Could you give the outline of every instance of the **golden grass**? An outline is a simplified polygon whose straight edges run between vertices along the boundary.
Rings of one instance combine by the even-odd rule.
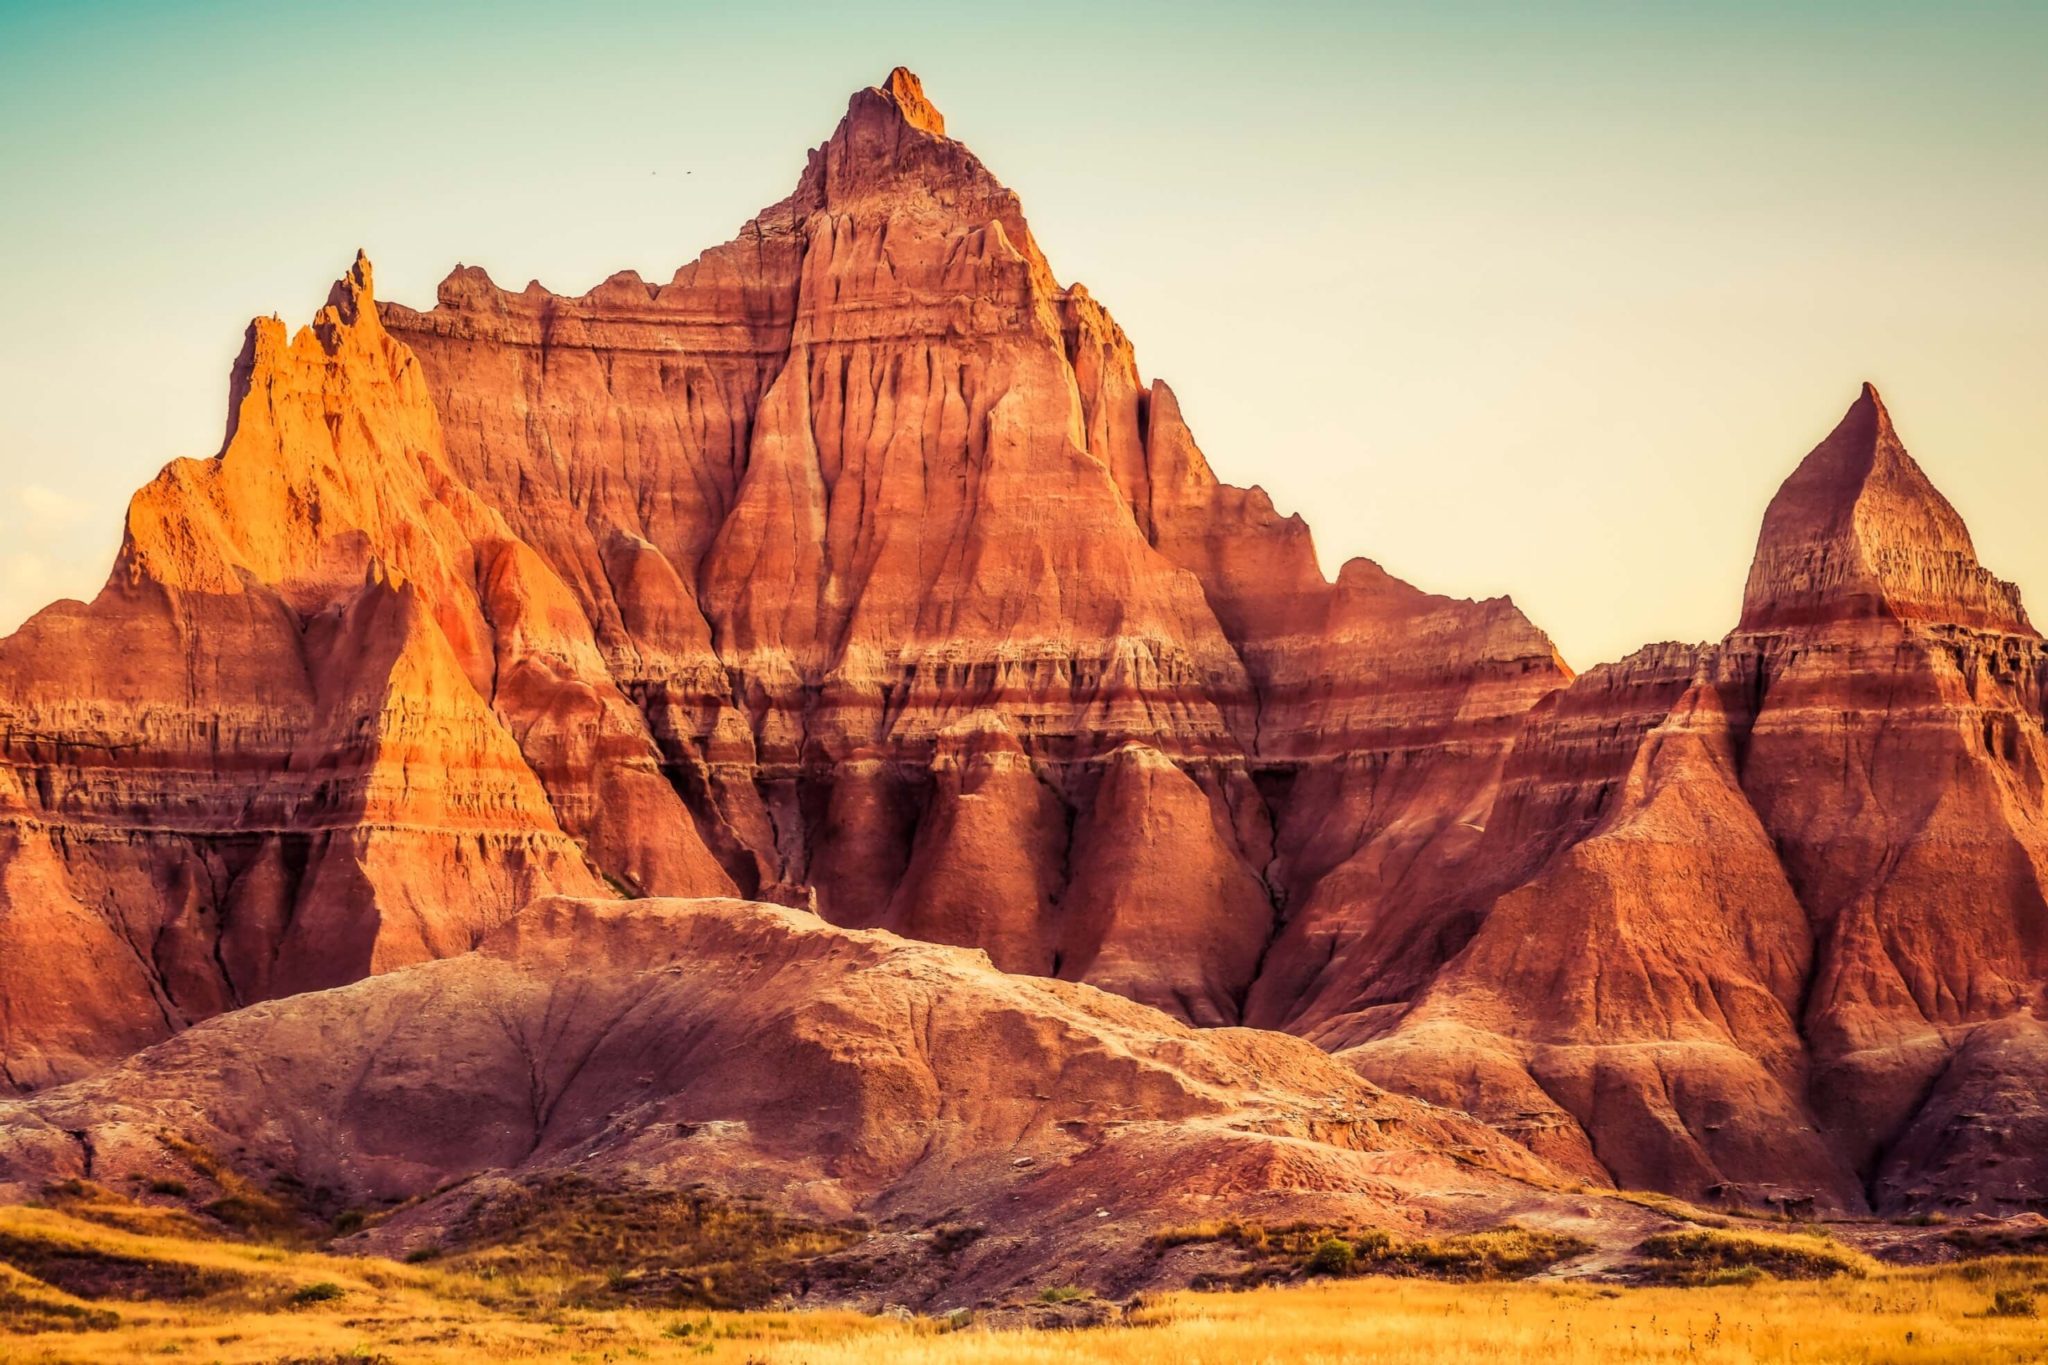
[[[1734,1220],[1720,1214],[1710,1212],[1680,1198],[1653,1191],[1614,1190],[1598,1192],[1598,1196],[1636,1205],[1677,1221],[1712,1227],[1727,1227],[1732,1225]]]
[[[96,1182],[73,1177],[44,1187],[42,1202],[82,1220],[138,1234],[194,1239],[203,1239],[219,1235],[221,1228],[189,1213],[184,1207],[141,1203]]]
[[[169,1300],[71,1296],[0,1266],[0,1361],[61,1362],[184,1358],[233,1365],[296,1361],[456,1362],[483,1359],[563,1361],[625,1359],[744,1361],[779,1343],[829,1339],[839,1341],[882,1330],[885,1324],[851,1313],[727,1313],[508,1306],[505,1282],[455,1269],[337,1256],[229,1241],[149,1237],[82,1221],[56,1209],[0,1208],[0,1240],[40,1246],[36,1260],[84,1258],[178,1267],[213,1290],[199,1299]],[[936,1325],[887,1324],[905,1341]],[[113,1327],[86,1331],[110,1317],[119,1320]]]
[[[1150,1298],[1121,1325],[1078,1332],[997,1332],[828,1312],[726,1312],[507,1306],[500,1285],[440,1264],[406,1265],[225,1241],[146,1236],[83,1221],[56,1209],[0,1208],[0,1237],[42,1248],[35,1253],[182,1267],[183,1281],[209,1286],[203,1298],[175,1301],[77,1298],[0,1267],[0,1360],[32,1362],[184,1359],[250,1365],[290,1361],[756,1361],[787,1365],[1047,1365],[1079,1359],[1207,1365],[1276,1362],[1492,1365],[1535,1359],[1549,1365],[1775,1362],[1930,1365],[2048,1359],[2048,1318],[2024,1315],[2031,1306],[2048,1312],[2048,1261],[2005,1259],[1923,1271],[1874,1268],[1865,1276],[1691,1288],[1615,1289],[1568,1283],[1451,1284],[1426,1279],[1362,1277],[1225,1294],[1174,1293]]]
[[[248,1234],[275,1239],[291,1239],[303,1235],[302,1214],[270,1192],[256,1186],[207,1149],[167,1130],[155,1135],[167,1151],[185,1161],[195,1172],[213,1183],[220,1192],[219,1197],[204,1206],[204,1212],[228,1226]]]
[[[1372,1362],[1376,1365],[1504,1365],[1528,1360],[1550,1365],[1660,1365],[1664,1362],[1816,1362],[1825,1365],[1953,1365],[2041,1360],[2048,1354],[2048,1325],[2041,1319],[1987,1317],[1998,1289],[2017,1292],[2048,1278],[2048,1263],[2004,1262],[1978,1267],[1974,1277],[1953,1270],[1901,1272],[1859,1281],[1765,1282],[1742,1288],[1616,1290],[1565,1284],[1456,1285],[1417,1280],[1359,1279],[1230,1294],[1172,1294],[1139,1311],[1134,1325],[1073,1334],[967,1333],[918,1339],[869,1338],[772,1348],[763,1360],[805,1365],[867,1365],[884,1360],[909,1365],[1051,1365],[1080,1358],[1117,1364],[1173,1361],[1193,1365]]]

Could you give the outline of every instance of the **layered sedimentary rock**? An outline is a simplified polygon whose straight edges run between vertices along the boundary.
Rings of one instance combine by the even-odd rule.
[[[426,312],[377,301],[360,260],[311,328],[252,327],[220,456],[176,463],[136,497],[116,573],[93,604],[57,604],[0,647],[0,1085],[27,1090],[76,1075],[236,1005],[465,951],[528,900],[544,894],[741,895],[984,953],[1003,971],[1095,983],[1193,1022],[1303,1032],[1385,1085],[1473,1111],[1580,1178],[1791,1206],[2023,1208],[2044,1198],[2030,1077],[2048,1074],[2038,1025],[2048,971],[2042,643],[1868,390],[1771,503],[1735,632],[1715,645],[1656,645],[1575,678],[1511,601],[1438,598],[1357,559],[1325,579],[1304,523],[1212,473],[1166,384],[1142,379],[1131,345],[1100,301],[1055,277],[1013,196],[948,130],[911,75],[860,92],[785,199],[659,285],[625,273],[573,298],[457,268]]]
[[[53,605],[0,646],[0,1057],[17,1088],[55,1080],[225,1008],[468,949],[482,932],[540,892],[601,890],[603,875],[694,894],[730,889],[660,769],[652,733],[606,672],[579,607],[558,578],[445,464],[436,413],[415,359],[379,325],[367,262],[359,260],[312,325],[291,336],[273,319],[253,323],[232,380],[230,432],[219,457],[174,463],[133,499],[115,572],[94,602]]]
[[[1325,939],[1368,917],[1384,860],[1431,866],[1491,782],[1519,712],[1567,676],[1546,639],[1509,605],[1430,598],[1360,561],[1326,582],[1300,519],[1278,517],[1263,493],[1218,482],[1163,384],[1144,384],[1124,333],[1083,288],[1058,286],[1013,197],[946,130],[913,78],[903,71],[859,94],[790,197],[659,287],[624,274],[579,298],[498,290],[474,269],[450,276],[432,312],[387,309],[387,324],[418,353],[447,423],[450,460],[574,586],[624,687],[647,707],[680,788],[702,794],[699,819],[741,890],[815,906],[828,918],[985,948],[1005,968],[1094,980],[1204,1023],[1236,1022],[1263,961],[1313,980]],[[1363,891],[1324,905],[1268,955],[1280,913],[1341,867]],[[632,576],[607,567],[630,545]]]
[[[53,607],[5,647],[8,932],[24,979],[72,980],[63,992],[11,993],[0,1051],[17,1088],[61,1078],[224,1007],[460,949],[526,897],[546,890],[750,894],[988,951],[1007,969],[1097,981],[1205,1024],[1241,1020],[1263,966],[1293,995],[1380,913],[1383,889],[1430,873],[1467,843],[1463,821],[1494,780],[1517,714],[1568,675],[1512,605],[1430,598],[1360,561],[1327,583],[1301,522],[1214,478],[1164,385],[1143,383],[1124,334],[1084,289],[1058,285],[1017,205],[901,70],[856,96],[789,196],[659,287],[622,274],[579,298],[499,290],[477,269],[457,269],[428,313],[375,302],[361,261],[314,326],[294,339],[261,321],[237,375],[232,438],[214,461],[178,463],[138,498],[120,568],[92,607]],[[70,940],[88,946],[30,966],[27,945]]]
[[[1195,1031],[1160,1013],[1082,985],[996,973],[980,953],[830,927],[805,912],[734,901],[610,902],[547,898],[498,927],[474,953],[247,1009],[193,1029],[102,1075],[0,1106],[0,1199],[32,1196],[53,1180],[134,1173],[180,1181],[197,1204],[212,1198],[220,1173],[191,1154],[213,1152],[246,1180],[324,1190],[353,1208],[425,1198],[376,1232],[373,1246],[399,1253],[512,1178],[572,1172],[585,1181],[702,1190],[828,1221],[860,1216],[914,1228],[944,1217],[986,1234],[945,1279],[956,1303],[963,1284],[1140,1283],[1160,1267],[1149,1241],[1162,1223],[1228,1213],[1412,1228],[1488,1226],[1510,1205],[1598,1216],[1526,1151],[1471,1120],[1378,1090],[1303,1040],[1241,1029]]]
[[[1718,646],[1661,646],[1587,674],[1532,709],[1508,764],[1473,878],[1439,914],[1479,913],[1477,933],[1458,958],[1395,1009],[1370,1008],[1377,960],[1360,963],[1365,984],[1351,1006],[1293,1021],[1348,1054],[1363,1071],[1488,1117],[1568,1168],[1686,1194],[1888,1210],[1981,1204],[1987,1213],[2039,1209],[2048,1194],[2038,1103],[2016,1099],[2048,1061],[2036,1017],[2048,978],[2048,832],[2042,800],[2044,653],[2013,588],[1982,569],[1961,520],[1906,453],[1881,400],[1870,388],[1788,480],[1766,514],[1738,628]]]

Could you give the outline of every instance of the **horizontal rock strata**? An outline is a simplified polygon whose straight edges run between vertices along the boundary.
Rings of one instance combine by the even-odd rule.
[[[1575,678],[1512,601],[1434,597],[1359,559],[1325,579],[1303,522],[1214,476],[1167,385],[1143,379],[1124,332],[1083,287],[1059,284],[1013,195],[948,130],[912,75],[861,91],[787,196],[661,284],[624,273],[575,298],[457,268],[425,312],[379,301],[359,259],[308,328],[258,320],[232,378],[228,439],[214,459],[176,461],[134,498],[114,575],[92,604],[57,603],[0,645],[0,1086],[20,1093],[80,1076],[224,1010],[466,952],[540,896],[738,896],[984,953],[1002,971],[1097,984],[1196,1025],[1248,1024],[1306,1034],[1381,1084],[1473,1112],[1575,1177],[1781,1207],[2032,1209],[2046,1194],[2032,1100],[2048,971],[2042,641],[1867,389],[1769,506],[1736,629],[1717,645],[1656,645]]]

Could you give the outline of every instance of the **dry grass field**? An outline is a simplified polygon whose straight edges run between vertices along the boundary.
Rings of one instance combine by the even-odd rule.
[[[123,1218],[124,1228],[50,1208],[0,1208],[0,1359],[11,1363],[132,1360],[327,1365],[353,1361],[701,1361],[825,1365],[1164,1361],[1237,1365],[1244,1362],[1600,1362],[2048,1362],[2048,1289],[2048,1260],[2005,1257],[1936,1269],[1888,1270],[1808,1236],[1677,1237],[1655,1249],[1655,1261],[1681,1286],[1619,1288],[1572,1282],[1452,1282],[1358,1274],[1240,1292],[1159,1295],[1117,1315],[1113,1325],[1074,1330],[987,1330],[984,1324],[804,1311],[734,1312],[578,1305],[575,1272],[541,1260],[400,1264],[205,1237],[180,1213]],[[1073,1297],[1049,1285],[1047,1303]]]

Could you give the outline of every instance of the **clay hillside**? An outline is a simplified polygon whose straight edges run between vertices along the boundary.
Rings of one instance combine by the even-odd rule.
[[[230,381],[228,436],[216,457],[175,461],[133,498],[113,575],[92,603],[57,602],[0,645],[0,1088],[0,1191],[132,1165],[164,1130],[356,1198],[411,1198],[486,1171],[590,1169],[771,1196],[809,1217],[972,1208],[1000,1277],[1055,1225],[1137,1231],[1193,1198],[1279,1200],[1293,1215],[1457,1224],[1452,1206],[1549,1210],[1564,1189],[1647,1188],[1729,1206],[1907,1213],[2048,1210],[2048,828],[2043,643],[1867,388],[1770,502],[1735,631],[1715,645],[1657,644],[1576,677],[1511,601],[1435,597],[1356,559],[1326,580],[1303,522],[1213,475],[1165,384],[1147,380],[1104,305],[1054,276],[1019,205],[901,70],[860,93],[785,198],[661,284],[625,272],[574,298],[456,268],[426,312],[379,300],[360,256],[306,328],[255,321]]]

